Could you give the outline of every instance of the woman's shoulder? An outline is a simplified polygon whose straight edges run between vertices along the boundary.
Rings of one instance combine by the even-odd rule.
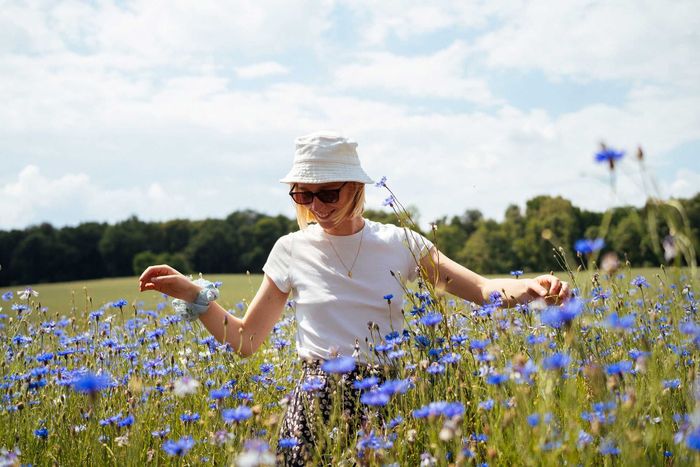
[[[398,238],[404,238],[406,230],[402,227],[400,227],[390,223],[385,223],[364,219],[367,223],[368,231],[374,235],[380,238],[388,240]]]

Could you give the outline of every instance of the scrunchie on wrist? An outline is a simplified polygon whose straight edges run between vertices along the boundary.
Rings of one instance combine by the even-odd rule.
[[[198,319],[200,315],[204,313],[208,310],[209,304],[219,298],[220,293],[215,284],[200,277],[199,279],[193,281],[193,283],[202,287],[196,298],[193,302],[187,302],[181,299],[173,299],[172,306],[178,316],[188,321],[194,321]]]

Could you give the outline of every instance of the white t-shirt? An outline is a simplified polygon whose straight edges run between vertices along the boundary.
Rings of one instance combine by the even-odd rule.
[[[364,230],[349,236],[336,236],[328,234],[316,223],[303,230],[284,235],[275,243],[263,270],[282,292],[292,292],[291,299],[296,302],[297,338],[297,350],[300,357],[328,359],[336,354],[349,356],[353,355],[356,339],[360,345],[359,361],[372,361],[365,337],[378,344],[380,339],[393,330],[402,331],[404,322],[401,310],[403,291],[400,282],[415,280],[417,273],[416,259],[422,258],[434,245],[417,232],[391,225],[365,220]],[[371,337],[368,322],[376,323],[380,328]],[[350,278],[346,266],[350,268],[357,254],[357,258]],[[384,297],[393,294],[390,306]],[[363,243],[358,253],[361,237]]]

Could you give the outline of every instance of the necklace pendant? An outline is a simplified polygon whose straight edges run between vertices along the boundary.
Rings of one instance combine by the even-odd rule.
[[[350,271],[348,271],[348,277],[351,278],[352,278],[352,272]]]

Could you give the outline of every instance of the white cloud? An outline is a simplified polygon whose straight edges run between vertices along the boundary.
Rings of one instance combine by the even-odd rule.
[[[596,79],[657,80],[695,87],[700,77],[699,45],[700,41],[700,18],[697,1],[689,0],[670,2],[626,0],[619,2],[591,2],[587,0],[560,2],[538,0],[523,3],[507,12],[495,30],[488,32],[477,39],[476,45],[485,55],[486,61],[490,66],[507,69],[540,70],[552,78],[566,77],[578,80]]]
[[[469,49],[464,43],[457,41],[448,47],[431,55],[421,56],[400,56],[385,52],[364,53],[359,56],[359,63],[353,63],[339,67],[335,72],[335,83],[343,89],[379,89],[394,94],[406,94],[411,96],[462,99],[483,104],[495,102],[485,79],[465,76],[466,60],[469,54]]]
[[[263,77],[288,74],[289,70],[282,65],[276,62],[269,61],[241,67],[237,67],[235,70],[238,76],[242,78],[249,79],[259,78]]]

